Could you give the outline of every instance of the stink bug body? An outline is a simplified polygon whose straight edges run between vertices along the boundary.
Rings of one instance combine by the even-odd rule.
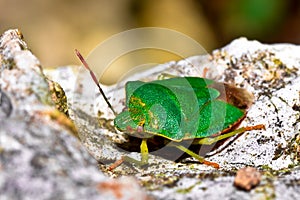
[[[254,97],[244,89],[239,88],[226,84],[203,78],[195,77],[179,77],[148,82],[134,81],[127,82],[126,87],[126,109],[117,115],[105,96],[94,74],[80,54],[76,49],[76,53],[84,65],[89,71],[108,105],[116,116],[114,123],[117,130],[127,133],[130,136],[136,138],[131,141],[140,142],[141,162],[127,156],[110,167],[114,168],[124,160],[141,165],[148,164],[148,142],[154,150],[169,143],[174,147],[203,163],[214,167],[219,168],[218,164],[206,160],[195,152],[196,147],[203,145],[210,145],[222,140],[249,130],[254,130],[263,129],[265,125],[259,125],[241,128],[234,130],[240,123],[245,118],[247,109],[251,106]],[[136,147],[136,144],[131,145]]]

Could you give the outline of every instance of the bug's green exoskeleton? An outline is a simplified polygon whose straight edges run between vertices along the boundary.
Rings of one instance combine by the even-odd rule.
[[[231,131],[246,117],[246,111],[251,105],[254,97],[244,89],[239,88],[226,84],[203,78],[193,77],[177,77],[168,79],[152,81],[152,82],[131,81],[126,83],[126,109],[115,117],[114,124],[117,129],[130,135],[141,138],[140,153],[141,151],[141,162],[128,157],[122,159],[140,165],[148,164],[148,151],[147,140],[158,137],[162,140],[167,140],[172,141],[173,146],[198,160],[202,163],[218,168],[218,164],[206,160],[182,144],[185,141],[190,141],[194,145],[210,145],[219,141],[240,133],[250,130],[264,129],[264,125],[260,125],[248,127],[244,127]],[[97,80],[85,61],[77,50],[76,53],[84,65],[90,72],[93,78],[112,111],[115,112],[103,93]],[[121,160],[110,167],[114,168],[122,162]]]

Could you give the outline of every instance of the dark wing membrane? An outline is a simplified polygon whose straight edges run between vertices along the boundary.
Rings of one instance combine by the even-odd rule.
[[[240,88],[238,88],[234,86],[229,84],[223,83],[214,82],[211,86],[209,87],[214,88],[220,92],[220,95],[218,99],[233,105],[245,111],[250,108],[254,100],[253,94],[249,93],[246,89]]]

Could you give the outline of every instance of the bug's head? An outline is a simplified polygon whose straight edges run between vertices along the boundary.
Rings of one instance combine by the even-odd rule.
[[[116,129],[119,129],[118,130],[123,132],[129,129],[137,129],[138,127],[138,126],[132,119],[130,115],[130,112],[126,111],[121,112],[119,115],[117,115],[114,121],[114,126],[115,124]]]
[[[129,135],[142,138],[148,137],[152,137],[154,132],[156,132],[159,128],[163,126],[166,116],[165,109],[161,106],[161,102],[152,102],[151,88],[154,85],[138,81],[128,81],[125,86],[126,96],[126,110],[117,115],[114,121],[115,128],[120,131],[124,132]]]
[[[144,83],[140,81],[130,81],[128,82],[127,82],[125,87],[126,95],[126,104],[127,110],[124,111],[117,115],[114,121],[115,125],[115,127],[119,130],[123,132],[131,132],[136,131],[140,132],[143,131],[143,128],[146,123],[147,125],[147,120],[149,117],[147,113],[148,113],[146,108],[147,106],[146,105],[141,98],[134,95],[135,93],[138,89],[139,88],[144,85]]]
[[[142,138],[146,138],[154,136],[146,132],[145,131],[143,125],[138,122],[135,121],[129,111],[124,111],[117,115],[114,121],[115,128],[120,131],[125,133],[131,136]]]

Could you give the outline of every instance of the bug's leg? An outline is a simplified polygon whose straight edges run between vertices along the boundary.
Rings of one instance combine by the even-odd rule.
[[[128,156],[124,156],[122,157],[123,161],[124,163],[124,161],[130,163],[134,163],[134,164],[139,166],[143,166],[147,164],[148,164],[148,154],[147,139],[143,139],[141,145],[140,145],[141,161],[139,161],[135,159]]]
[[[163,80],[171,78],[173,78],[178,77],[167,73],[163,73],[159,75],[157,79],[159,80]]]
[[[228,138],[232,136],[240,134],[246,132],[244,131],[259,130],[265,129],[265,126],[263,124],[259,124],[259,125],[244,127],[238,129],[225,134],[210,138],[209,137],[205,138],[202,139],[198,141],[198,144],[205,145],[210,145],[221,140]]]
[[[208,68],[206,67],[205,66],[202,73],[202,77],[205,78],[207,77]]]
[[[181,145],[173,144],[173,146],[186,153],[192,157],[193,157],[199,161],[199,162],[209,166],[211,166],[218,169],[219,167],[220,166],[216,163],[205,160],[204,157],[201,156],[197,154],[192,151]]]
[[[138,166],[143,166],[147,164],[148,164],[148,154],[147,139],[143,139],[141,145],[140,144],[141,161],[139,161],[135,159],[128,156],[124,156],[120,159],[116,161],[112,164],[109,166],[109,170],[113,170],[114,169],[120,165],[124,162],[131,163],[133,163]]]
[[[143,139],[141,145],[140,144],[141,158],[141,164],[143,165],[148,164],[148,160],[149,158],[148,154],[147,139]]]
[[[108,170],[112,171],[113,170],[123,163],[124,161],[124,157],[120,157],[122,158],[116,161],[108,167]]]

